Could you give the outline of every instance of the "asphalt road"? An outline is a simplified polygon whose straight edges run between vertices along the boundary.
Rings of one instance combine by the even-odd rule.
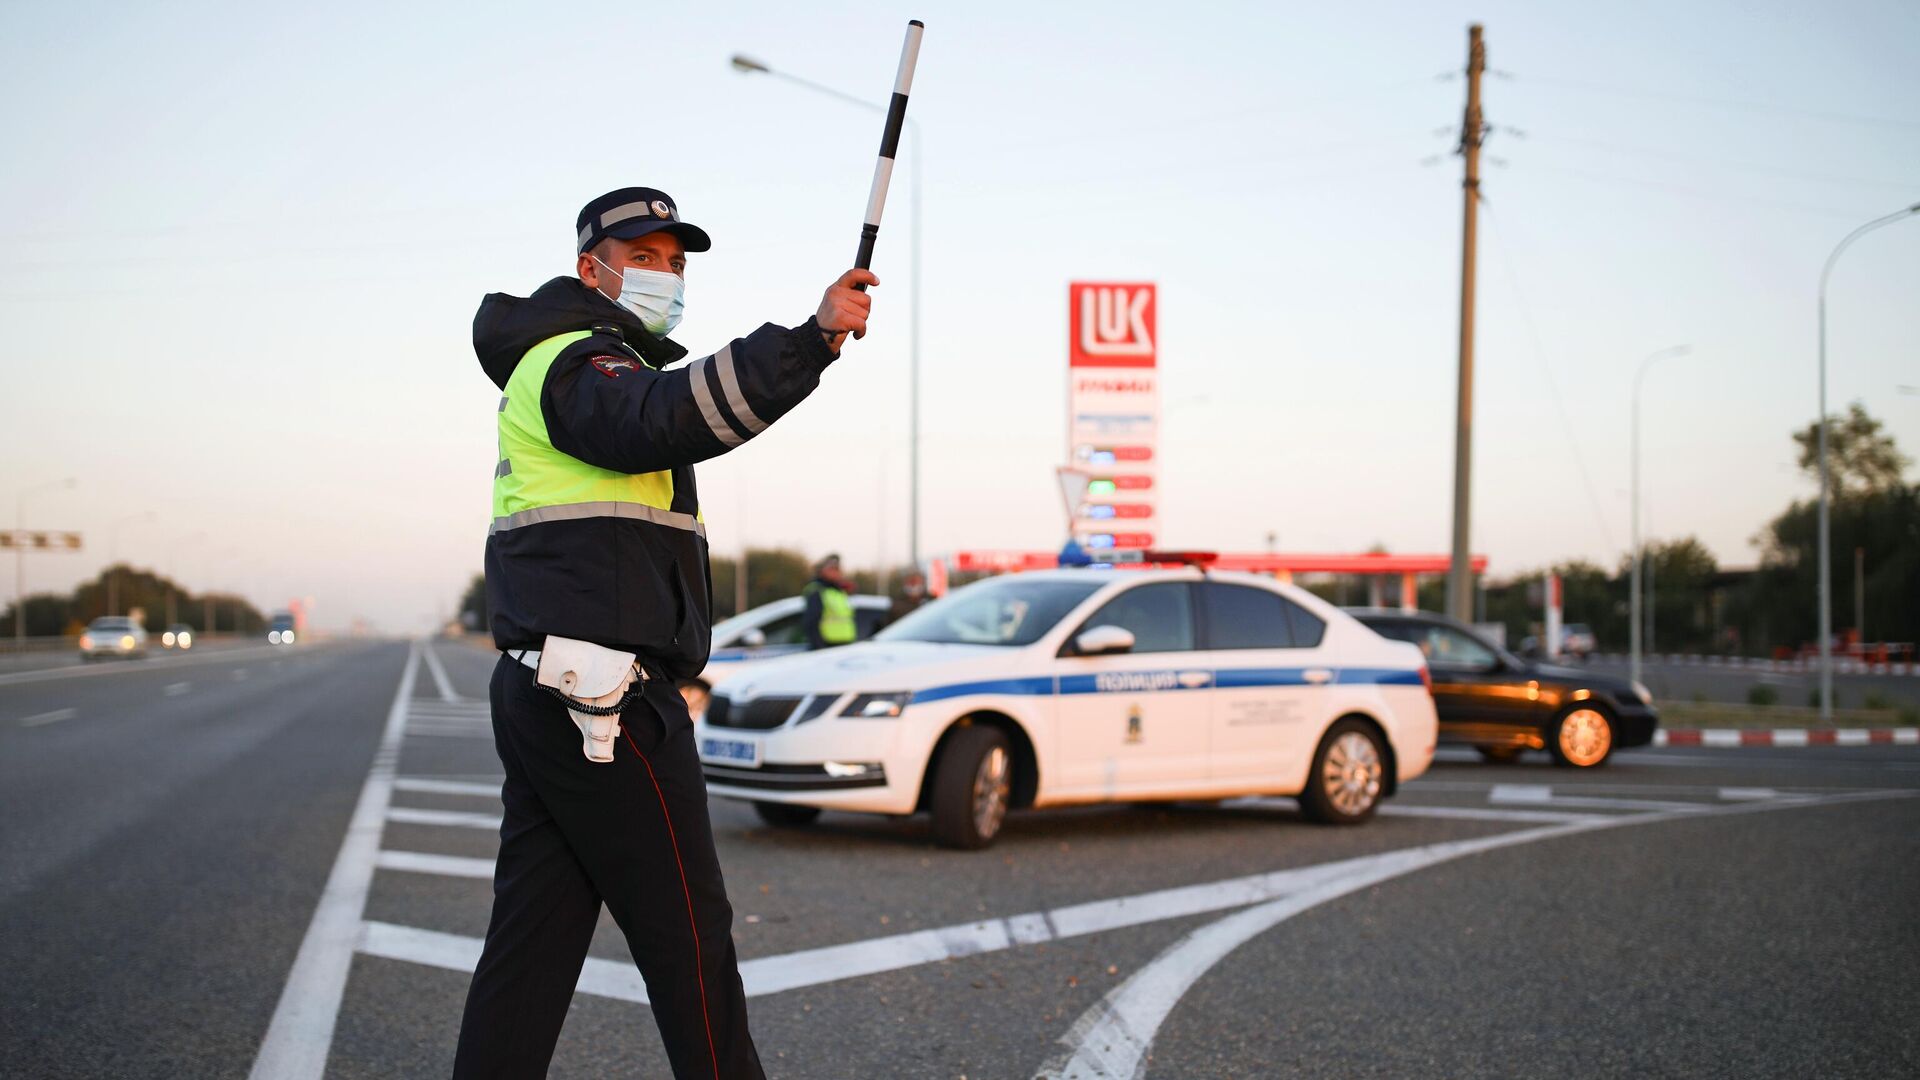
[[[1305,825],[1288,801],[1018,813],[995,848],[965,854],[933,848],[925,823],[830,814],[805,831],[769,830],[743,805],[712,805],[757,1040],[773,1077],[1300,1076],[1881,1076],[1919,1072],[1920,749],[1636,750],[1592,775],[1553,769],[1539,755],[1502,768],[1452,754],[1363,828]],[[483,702],[492,655],[459,644],[348,643],[97,674],[98,667],[0,687],[0,1076],[246,1076],[264,1050],[281,1064],[319,1046],[329,1077],[441,1076],[449,1069],[469,963],[487,921],[498,777]],[[551,1071],[559,1078],[668,1075],[620,934],[604,919]]]

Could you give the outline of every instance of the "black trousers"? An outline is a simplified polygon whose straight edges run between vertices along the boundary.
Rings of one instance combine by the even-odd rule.
[[[704,783],[684,702],[673,687],[655,681],[623,715],[613,763],[593,763],[583,757],[581,736],[560,702],[535,684],[533,671],[503,655],[492,676],[491,703],[496,746],[505,770],[504,813],[489,930],[466,1002],[454,1071],[455,1078],[532,1078],[545,1076],[604,901],[623,931],[642,976],[675,1077],[727,1080],[765,1076],[751,1038],[731,930],[731,913],[711,833]]]

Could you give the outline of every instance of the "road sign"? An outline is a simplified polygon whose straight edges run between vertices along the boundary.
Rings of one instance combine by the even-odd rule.
[[[0,530],[0,550],[63,551],[76,552],[82,549],[82,534],[76,532],[10,530]]]
[[[1071,283],[1069,295],[1069,470],[1090,477],[1080,501],[1068,500],[1074,540],[1089,551],[1152,547],[1157,533],[1157,439],[1159,414],[1157,376],[1157,289],[1152,283]],[[1124,519],[1124,532],[1113,528]]]

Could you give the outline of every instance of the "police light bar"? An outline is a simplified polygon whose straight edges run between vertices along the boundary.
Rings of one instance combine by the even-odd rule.
[[[1145,561],[1156,563],[1185,565],[1205,569],[1220,558],[1218,552],[1188,551],[1169,551],[1151,550],[1144,553]]]

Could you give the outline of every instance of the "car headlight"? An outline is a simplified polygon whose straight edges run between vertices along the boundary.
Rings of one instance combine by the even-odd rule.
[[[268,640],[270,644],[279,644],[280,640],[280,633],[276,630],[271,630],[268,635]]]
[[[122,649],[129,650],[133,649],[135,645],[135,638],[131,635],[123,635],[119,642]]]
[[[912,697],[912,691],[857,694],[840,713],[843,718],[891,718],[900,716]]]
[[[282,644],[294,644],[296,639],[294,631],[293,630],[282,631],[281,640]]]
[[[1637,680],[1631,683],[1633,692],[1643,705],[1651,706],[1653,702],[1653,697],[1649,688]]]
[[[89,650],[93,648],[94,644],[93,640],[90,635],[82,635],[79,640],[79,647],[83,650]]]
[[[192,646],[192,635],[187,632],[181,632],[176,639],[177,646],[184,649]]]

